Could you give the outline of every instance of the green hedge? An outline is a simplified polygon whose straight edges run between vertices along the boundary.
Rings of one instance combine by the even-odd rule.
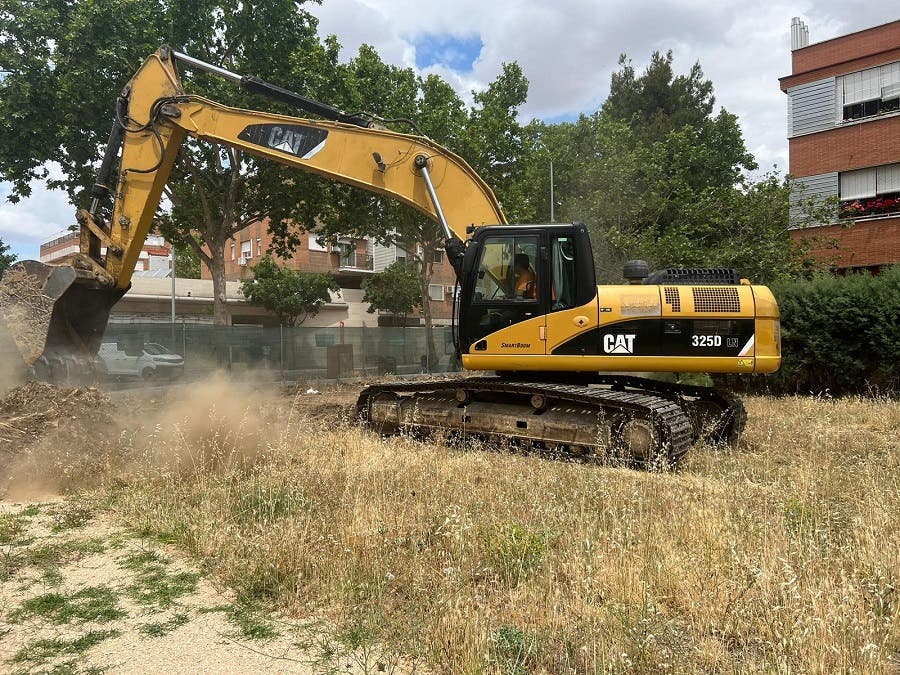
[[[854,274],[844,276],[820,275],[808,280],[792,280],[771,285],[781,311],[783,363],[777,374],[762,379],[762,383],[773,393],[830,393],[835,395],[876,391],[897,394],[900,390],[900,264],[884,269],[880,275]]]

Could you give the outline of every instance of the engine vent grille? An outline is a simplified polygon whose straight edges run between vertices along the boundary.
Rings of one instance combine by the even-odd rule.
[[[670,305],[673,312],[681,312],[680,296],[678,288],[672,287],[665,287],[665,302]]]
[[[740,275],[736,270],[723,268],[668,268],[663,270],[654,271],[648,276],[644,283],[650,285],[687,285],[692,284],[715,285],[740,285]]]
[[[737,288],[711,288],[697,287],[693,288],[694,308],[696,312],[740,312],[740,300]]]

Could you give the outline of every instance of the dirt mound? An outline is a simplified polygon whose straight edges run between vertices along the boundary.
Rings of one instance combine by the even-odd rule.
[[[86,433],[96,434],[111,425],[112,419],[109,415],[110,399],[95,388],[62,388],[43,383],[31,382],[10,391],[0,402],[0,461],[6,456],[21,453],[49,436],[55,436],[57,441],[63,442]]]
[[[44,349],[54,305],[54,301],[43,294],[41,281],[28,273],[22,266],[16,266],[6,272],[0,284],[0,311],[9,331],[25,361],[30,364],[39,358]]]

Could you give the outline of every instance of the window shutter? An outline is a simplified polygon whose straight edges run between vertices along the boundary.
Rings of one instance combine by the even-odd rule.
[[[840,173],[840,199],[844,200],[874,197],[876,193],[876,170],[871,168],[847,172]]]
[[[877,168],[877,193],[882,194],[886,194],[896,192],[900,192],[900,164],[890,164],[892,165],[881,166]]]
[[[895,62],[881,67],[881,74],[882,98],[886,100],[897,96],[900,92],[900,62]]]
[[[881,98],[881,68],[874,68],[845,75],[841,78],[843,93],[843,105],[847,105]]]
[[[900,83],[896,83],[882,88],[881,98],[886,101],[891,99],[900,97]]]

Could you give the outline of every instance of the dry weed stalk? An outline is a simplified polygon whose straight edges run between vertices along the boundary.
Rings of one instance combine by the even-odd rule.
[[[900,656],[900,405],[886,399],[750,399],[750,422],[742,449],[697,448],[677,473],[655,474],[423,443],[404,438],[380,439],[350,424],[325,424],[305,413],[310,401],[299,396],[285,406],[253,405],[231,393],[241,405],[209,415],[188,400],[178,410],[192,410],[191,422],[166,423],[178,433],[160,432],[124,475],[128,489],[117,489],[114,508],[134,525],[154,535],[176,540],[202,559],[243,597],[264,601],[300,615],[324,612],[341,627],[343,639],[356,647],[381,644],[443,672],[887,672]]]

